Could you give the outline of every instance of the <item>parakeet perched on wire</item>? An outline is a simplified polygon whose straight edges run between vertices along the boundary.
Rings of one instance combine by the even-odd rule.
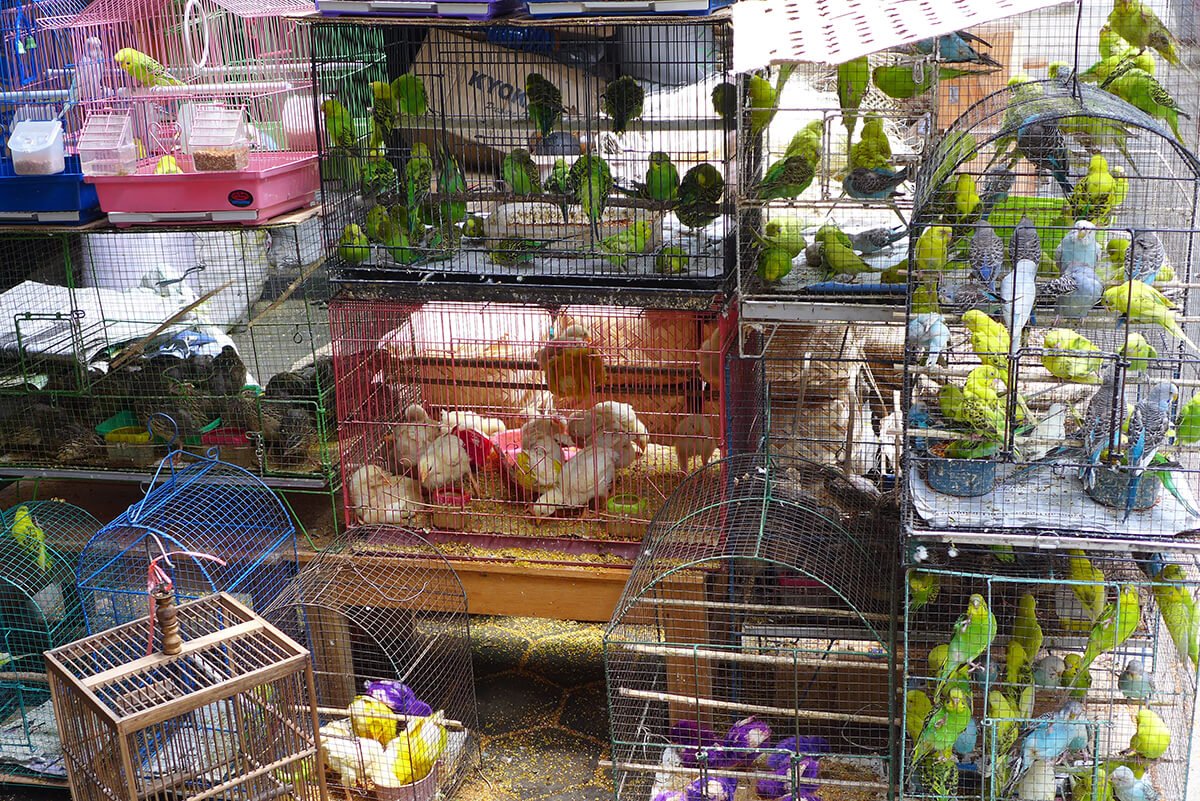
[[[1151,231],[1134,231],[1125,252],[1125,275],[1147,284],[1153,284],[1166,261],[1165,249],[1157,234]]]
[[[946,269],[949,257],[948,248],[952,233],[951,227],[946,226],[932,226],[923,230],[914,246],[915,266],[919,272],[936,272]]]
[[[1126,495],[1123,520],[1127,520],[1136,505],[1138,487],[1145,470],[1164,443],[1173,419],[1171,407],[1178,396],[1178,389],[1171,382],[1160,382],[1152,388],[1147,398],[1136,405],[1128,423],[1126,464],[1132,470]]]
[[[1127,765],[1118,765],[1107,778],[1113,793],[1118,801],[1159,801],[1160,796],[1157,790],[1153,785],[1149,774],[1145,774],[1138,779]]]
[[[1171,563],[1163,567],[1161,575],[1152,582],[1152,591],[1160,613],[1182,662],[1190,660],[1194,669],[1200,662],[1200,614],[1192,588],[1181,566]]]
[[[1137,0],[1115,0],[1108,18],[1108,27],[1134,48],[1151,48],[1157,52],[1172,65],[1180,65],[1180,60],[1176,49],[1177,39],[1155,13]]]
[[[1085,649],[1071,686],[1076,687],[1081,686],[1084,676],[1098,657],[1102,654],[1113,651],[1127,640],[1137,628],[1141,620],[1140,601],[1137,586],[1130,584],[1122,585],[1116,603],[1107,603],[1090,631]]]
[[[414,117],[422,116],[428,112],[428,99],[426,89],[422,78],[415,73],[409,72],[399,76],[391,82],[391,90],[399,114],[403,116]]]
[[[608,163],[599,155],[587,153],[578,158],[572,166],[568,176],[568,183],[576,200],[591,223],[593,235],[598,240],[598,223],[607,204],[612,187],[612,177]]]
[[[28,506],[21,504],[15,510],[10,531],[15,541],[29,551],[38,567],[44,572],[49,570],[53,563],[47,550],[44,530],[38,525]]]
[[[858,142],[851,145],[849,156],[849,162],[852,167],[859,167],[869,169],[875,169],[889,165],[892,155],[892,151],[889,140],[883,127],[883,119],[872,114],[863,120],[863,128]]]
[[[951,337],[951,333],[941,314],[933,311],[914,315],[908,324],[907,331],[909,346],[919,353],[925,353],[924,363],[927,367],[938,362],[943,352],[948,349]]]
[[[1190,118],[1154,76],[1144,70],[1134,67],[1131,62],[1126,62],[1116,68],[1101,85],[1101,87],[1151,116],[1162,120],[1168,124],[1177,140],[1183,141],[1179,127],[1179,117]]]
[[[398,122],[399,114],[399,108],[393,91],[392,84],[384,81],[371,81],[372,97],[372,143],[377,145],[385,143],[387,136],[391,134]]]
[[[980,198],[980,205],[979,214],[982,219],[987,220],[995,204],[1006,200],[1015,182],[1016,176],[1011,167],[1011,163],[996,164],[985,172],[979,194]]]
[[[122,48],[115,53],[114,60],[121,69],[129,75],[140,85],[146,87],[177,86],[183,85],[182,81],[169,73],[164,66],[152,57],[133,48]]]
[[[868,91],[871,77],[871,70],[867,57],[863,56],[838,65],[837,71],[837,90],[843,121],[847,131],[847,141],[851,140],[857,123],[857,112]]]
[[[324,118],[326,131],[331,145],[336,148],[354,148],[357,143],[357,135],[355,131],[353,119],[347,109],[334,98],[326,98],[322,103],[321,107]]]
[[[676,199],[680,182],[678,170],[671,160],[669,155],[662,151],[655,151],[649,154],[649,164],[645,176],[645,185],[639,189],[644,197],[661,202],[667,202]]]
[[[897,170],[887,166],[872,169],[860,167],[851,168],[844,177],[842,187],[848,196],[861,200],[887,200],[897,193],[898,187],[909,179],[909,171],[907,166]]]
[[[1140,333],[1130,332],[1127,336],[1127,340],[1122,346],[1118,353],[1130,362],[1127,371],[1133,373],[1144,371],[1150,367],[1149,360],[1158,358],[1158,352]],[[1198,429],[1197,438],[1200,441],[1200,429]]]
[[[910,600],[909,607],[909,612],[916,612],[937,598],[940,588],[940,580],[938,574],[924,571],[912,570],[908,576],[908,584]]]
[[[1096,268],[1099,258],[1099,246],[1095,239],[1095,229],[1088,221],[1078,221],[1071,233],[1067,233],[1056,252],[1060,268],[1060,276],[1048,282],[1041,288],[1041,296],[1055,299],[1057,315],[1072,320],[1081,320],[1087,317],[1102,297],[1104,288],[1096,273]]]
[[[996,282],[1003,265],[1005,254],[1004,244],[990,225],[985,224],[977,229],[968,247],[968,261],[976,276],[992,293],[996,292]]]
[[[570,183],[570,168],[562,157],[556,159],[550,173],[546,179],[544,187],[547,192],[562,196],[574,196]],[[564,199],[558,203],[565,224],[569,219],[569,203]]]
[[[757,196],[762,200],[796,198],[805,191],[812,182],[815,174],[815,165],[809,162],[801,155],[786,156],[770,165],[756,191]]]
[[[802,156],[807,161],[815,166],[820,164],[823,151],[823,144],[822,139],[824,128],[823,121],[819,119],[811,121],[793,135],[785,152],[785,156]]]
[[[1017,614],[1013,624],[1012,638],[1023,646],[1027,656],[1031,660],[1036,659],[1043,642],[1043,631],[1037,617],[1037,606],[1036,597],[1030,592],[1025,592],[1019,600]]]
[[[750,133],[752,137],[756,137],[768,127],[775,116],[778,109],[778,99],[776,88],[765,78],[757,74],[749,75],[747,86],[747,95],[749,99],[750,113]]]
[[[428,196],[433,178],[433,160],[427,146],[417,141],[412,147],[405,168],[406,205],[411,217],[415,218],[418,210]]]
[[[721,213],[721,202],[724,192],[724,180],[719,170],[708,162],[691,167],[685,174],[680,183],[677,202],[674,211],[681,224],[692,229],[702,228],[717,219]]]
[[[936,42],[937,55],[941,61],[952,63],[978,64],[995,67],[1004,66],[988,55],[980,52],[973,46],[977,44],[988,48],[991,44],[977,36],[966,31],[960,31],[953,33],[921,40],[912,45],[912,50],[919,55],[933,55]]]
[[[539,73],[534,72],[528,75],[525,82],[526,102],[526,111],[541,138],[548,136],[562,120],[564,109],[561,90]]]
[[[960,172],[955,179],[954,194],[953,199],[954,219],[957,224],[969,224],[976,220],[982,204],[982,200],[977,190],[976,182],[970,174]]]
[[[437,183],[438,192],[445,196],[462,195],[467,189],[465,177],[454,156],[450,152],[443,149],[441,153],[442,164],[438,174]],[[447,200],[441,201],[439,209],[443,223],[453,224],[466,218],[466,203],[462,200]]]
[[[947,691],[945,699],[935,706],[924,723],[920,734],[913,748],[913,761],[918,762],[927,755],[934,754],[948,753],[959,736],[966,730],[970,717],[970,708],[968,700],[964,692],[956,687]]]
[[[1095,394],[1090,398],[1080,426],[1080,434],[1083,441],[1085,463],[1078,475],[1086,488],[1094,487],[1096,471],[1104,452],[1115,450],[1125,416],[1124,395],[1114,366],[1109,365],[1101,370],[1101,385]],[[1070,571],[1089,569],[1089,576],[1091,565],[1081,553],[1077,556],[1072,556],[1070,563]],[[1099,606],[1092,608],[1093,616],[1099,613]],[[1076,586],[1072,588],[1079,596],[1081,588]],[[1090,605],[1081,597],[1086,609]],[[1089,591],[1088,600],[1093,600]]]
[[[985,365],[991,365],[1003,371],[1008,369],[1007,355],[1010,349],[1010,336],[1007,328],[975,308],[963,313],[961,320],[968,329],[973,350]]]
[[[982,595],[974,594],[969,599],[966,610],[956,623],[949,643],[947,657],[938,677],[938,696],[949,678],[958,668],[978,658],[991,644],[997,633],[997,621]]]
[[[1107,160],[1100,154],[1094,154],[1090,160],[1087,174],[1076,185],[1070,199],[1072,214],[1076,220],[1085,220],[1093,223],[1104,224],[1116,207],[1116,179],[1109,169]]]
[[[1099,348],[1082,335],[1071,329],[1057,328],[1048,330],[1044,336],[1043,345],[1044,350],[1041,359],[1043,366],[1054,376],[1069,381],[1085,383],[1099,383],[1095,377],[1102,365],[1102,358],[1083,355],[1089,353],[1099,353]]]
[[[1042,254],[1039,235],[1032,221],[1027,217],[1022,217],[1014,229],[1010,242],[1009,254],[1012,264],[1025,260],[1039,262]]]
[[[368,238],[359,226],[355,224],[347,224],[338,242],[337,251],[338,255],[349,264],[356,265],[366,261],[370,254],[370,246]]]
[[[1196,345],[1186,335],[1179,325],[1176,311],[1172,302],[1148,284],[1135,280],[1129,280],[1108,289],[1103,296],[1105,306],[1125,317],[1128,322],[1134,324],[1150,324],[1160,326],[1171,335],[1181,340],[1195,352],[1200,352]]]
[[[602,96],[603,111],[611,118],[614,134],[621,134],[627,130],[629,123],[640,118],[643,111],[645,92],[636,80],[627,75],[622,75],[608,83]]]
[[[520,196],[525,196],[542,193],[542,189],[539,171],[537,166],[528,150],[524,148],[516,148],[505,156],[502,165],[502,176],[510,191],[514,194]]]
[[[1066,141],[1056,121],[1051,118],[1024,123],[1017,130],[1016,144],[1020,152],[1040,171],[1048,172],[1058,184],[1065,198],[1070,198],[1073,190],[1069,180],[1070,156]]]

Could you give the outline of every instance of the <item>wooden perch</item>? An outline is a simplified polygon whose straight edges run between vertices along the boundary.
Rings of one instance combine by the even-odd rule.
[[[818,720],[826,720],[844,722],[872,723],[884,726],[899,725],[900,720],[893,720],[888,717],[855,713],[826,712],[796,708],[788,708],[755,704],[737,703],[704,698],[697,698],[684,695],[638,690],[620,686],[617,693],[622,696],[635,699],[671,703],[686,707],[726,710],[730,711]]]
[[[782,665],[800,665],[850,669],[863,668],[879,670],[888,670],[891,666],[885,661],[864,659],[863,661],[842,659],[823,659],[818,656],[791,657],[780,655],[747,653],[739,651],[724,651],[675,645],[659,645],[613,642],[611,646],[649,655],[674,656],[704,660],[722,660],[751,663]],[[779,647],[771,650],[796,653],[800,649],[790,649]]]

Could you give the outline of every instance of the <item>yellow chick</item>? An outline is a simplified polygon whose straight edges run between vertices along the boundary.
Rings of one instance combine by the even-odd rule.
[[[175,174],[180,174],[183,172],[174,156],[167,155],[160,158],[155,167],[154,174],[160,175]]]
[[[402,785],[419,781],[428,775],[446,748],[448,737],[445,725],[446,720],[444,712],[440,710],[429,716],[410,721],[406,730],[397,735],[398,744],[393,763],[393,771]]]

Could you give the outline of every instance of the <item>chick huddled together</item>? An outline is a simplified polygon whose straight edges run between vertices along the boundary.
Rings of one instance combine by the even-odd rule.
[[[325,765],[343,787],[366,789],[403,787],[421,781],[430,775],[445,752],[448,744],[447,723],[444,711],[433,712],[429,705],[419,699],[408,686],[397,681],[383,680],[368,682],[365,695],[357,696],[346,710],[346,716],[325,724],[320,728],[322,756]]]

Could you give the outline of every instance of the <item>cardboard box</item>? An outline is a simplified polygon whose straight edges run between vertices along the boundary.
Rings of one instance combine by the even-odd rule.
[[[566,112],[561,128],[579,135],[587,131],[586,120],[594,130],[601,116],[600,101],[605,82],[577,68],[567,66],[538,55],[499,47],[491,43],[432,27],[412,66],[425,82],[431,110],[428,127],[414,131],[414,136],[435,150],[442,141],[455,152],[466,166],[495,172],[506,153],[516,147],[529,147],[535,130],[526,113],[525,81],[528,75],[537,72],[560,88]]]

